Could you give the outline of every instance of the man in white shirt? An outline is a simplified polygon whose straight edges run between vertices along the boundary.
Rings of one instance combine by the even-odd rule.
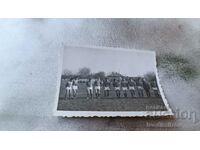
[[[96,98],[99,98],[100,96],[101,82],[100,78],[99,78],[95,80],[94,85]]]
[[[68,98],[71,99],[72,93],[72,79],[68,80],[67,79],[66,88],[65,100],[67,97],[68,94]]]
[[[136,96],[135,95],[135,88],[136,84],[134,80],[131,78],[130,78],[128,83],[129,89],[130,92],[132,97]]]
[[[73,97],[75,98],[77,94],[78,86],[78,79],[76,78],[74,79],[73,79],[72,83]]]
[[[87,99],[91,98],[92,100],[93,96],[93,84],[91,78],[86,82],[87,90]]]

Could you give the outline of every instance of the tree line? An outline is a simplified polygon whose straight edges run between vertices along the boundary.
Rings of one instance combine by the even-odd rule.
[[[93,78],[97,79],[100,78],[102,80],[106,78],[107,77],[123,77],[121,78],[125,77],[125,78],[129,76],[125,76],[117,72],[112,72],[107,75],[106,74],[104,71],[100,71],[96,73],[92,73],[90,68],[84,67],[82,69],[81,67],[77,73],[73,73],[73,72],[67,69],[63,71],[62,75],[62,79],[64,79],[75,78],[75,77],[84,79]],[[141,78],[144,78],[151,83],[155,81],[156,81],[156,77],[154,72],[150,72],[146,73],[143,77],[140,76],[136,77],[132,77],[136,82]]]

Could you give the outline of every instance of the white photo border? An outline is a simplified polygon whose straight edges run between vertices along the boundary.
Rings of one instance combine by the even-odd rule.
[[[169,104],[164,94],[164,92],[161,86],[160,81],[158,76],[157,65],[156,56],[156,52],[154,51],[131,49],[122,48],[110,47],[90,46],[85,46],[87,45],[81,46],[76,46],[70,45],[72,46],[67,46],[63,49],[59,51],[58,64],[58,74],[57,85],[56,98],[53,113],[54,116],[69,117],[158,117],[173,116],[174,114],[171,109]],[[149,53],[153,55],[154,59],[154,71],[156,75],[156,78],[158,86],[160,91],[161,97],[167,109],[167,111],[65,111],[57,110],[58,103],[59,99],[60,88],[61,80],[62,69],[63,63],[63,56],[64,50],[67,48],[89,48],[93,49],[110,50],[127,51],[131,52],[135,51],[143,53]]]

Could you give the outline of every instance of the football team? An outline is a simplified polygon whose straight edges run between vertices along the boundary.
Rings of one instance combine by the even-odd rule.
[[[127,99],[128,95],[129,92],[131,97],[136,97],[136,92],[138,93],[138,97],[144,97],[144,93],[148,97],[152,96],[151,91],[152,90],[154,94],[154,96],[158,97],[160,95],[156,81],[152,82],[153,83],[148,82],[145,78],[140,78],[137,83],[133,78],[124,77],[124,78],[115,79],[109,80],[109,78],[106,78],[102,80],[100,78],[96,79],[89,78],[85,83],[84,81],[84,83],[86,87],[87,97],[88,99],[92,99],[94,97],[98,99],[101,95],[102,92],[104,98],[109,98],[111,89],[114,89],[116,97],[119,98],[123,97]],[[72,99],[77,97],[78,90],[79,86],[79,79],[77,78],[70,78],[72,79],[67,79],[67,81],[65,87],[66,89],[65,98]]]

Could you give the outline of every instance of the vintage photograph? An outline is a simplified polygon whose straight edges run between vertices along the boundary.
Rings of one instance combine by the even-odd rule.
[[[198,140],[200,136],[200,132],[190,132],[194,131],[200,131],[200,24],[199,1],[195,0],[185,1],[151,1],[143,0],[137,1],[127,0],[112,1],[75,0],[71,1],[23,0],[18,1],[0,0],[0,78],[0,132],[1,150],[18,149],[22,150],[33,149],[51,150],[55,149],[90,150],[124,150],[132,148],[140,150],[161,150],[179,149],[183,150],[199,147]]]
[[[0,95],[0,130],[47,131],[84,131],[142,131],[147,130],[166,131],[177,131],[200,130],[200,49],[200,19],[156,18],[106,18],[102,19],[92,18],[77,19],[67,18],[54,18],[22,19],[0,19],[1,64]]]
[[[101,116],[153,116],[172,115],[171,111],[161,91],[157,78],[155,52],[150,51],[136,50],[109,48],[67,47],[62,54],[63,57],[62,62],[62,68],[59,91],[59,96],[56,111],[56,115],[61,116]]]

